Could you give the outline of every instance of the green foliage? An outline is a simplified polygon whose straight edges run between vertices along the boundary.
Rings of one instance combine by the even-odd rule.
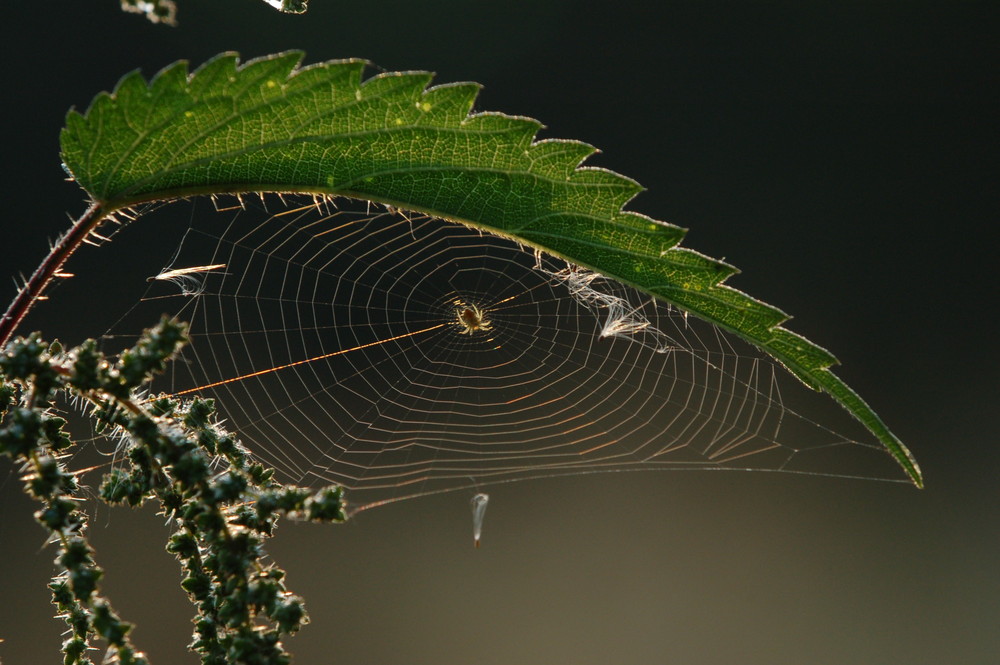
[[[622,209],[641,189],[636,182],[608,170],[580,166],[596,149],[583,143],[563,140],[534,141],[540,125],[536,120],[493,113],[470,114],[479,86],[467,83],[430,87],[429,72],[387,73],[362,81],[363,61],[330,62],[299,69],[302,53],[288,52],[238,65],[236,54],[221,54],[190,75],[184,61],[161,70],[148,85],[137,71],[123,77],[112,94],[98,94],[85,114],[70,112],[62,137],[63,162],[105,214],[143,202],[207,193],[302,192],[370,200],[472,225],[511,237],[628,284],[743,337],[773,356],[809,387],[829,393],[880,440],[917,486],[922,486],[922,473],[908,450],[853,390],[828,369],[838,361],[831,353],[783,327],[787,314],[724,284],[737,269],[679,245],[685,230]]]
[[[142,14],[152,23],[160,23],[171,26],[176,26],[176,16],[177,10],[175,0],[121,0],[122,9],[127,12]],[[308,0],[263,0],[268,4],[282,12],[287,13],[301,14],[307,11]]]
[[[308,0],[265,0],[265,2],[285,13],[303,13],[307,11],[308,5]]]
[[[172,26],[176,26],[176,3],[172,0],[121,0],[121,6],[124,11],[134,13],[143,14],[151,23],[161,23]]]
[[[324,523],[345,520],[342,490],[336,486],[314,491],[274,483],[270,471],[253,462],[236,439],[214,422],[214,404],[207,399],[183,402],[163,397],[144,402],[134,396],[185,342],[185,327],[165,319],[113,362],[98,352],[92,340],[66,353],[58,344],[46,345],[36,334],[10,343],[0,355],[0,455],[11,457],[24,468],[25,491],[43,505],[34,515],[58,545],[57,573],[49,587],[60,617],[66,621],[70,635],[63,643],[64,664],[73,665],[92,663],[87,654],[93,637],[105,641],[114,663],[140,665],[148,662],[128,638],[132,626],[121,619],[99,589],[103,573],[86,538],[87,519],[76,475],[62,462],[72,442],[64,429],[65,421],[51,412],[59,395],[89,402],[99,425],[124,439],[124,464],[104,475],[99,496],[107,503],[137,506],[150,499],[158,502],[161,513],[177,526],[166,548],[180,560],[185,576],[181,585],[197,609],[193,649],[200,653],[204,664],[250,663],[280,665],[291,661],[281,641],[307,621],[302,599],[285,588],[283,571],[274,564],[263,564],[265,539],[271,535],[280,514]]]

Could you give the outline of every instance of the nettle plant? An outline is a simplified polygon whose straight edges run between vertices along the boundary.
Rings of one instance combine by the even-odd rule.
[[[96,428],[122,440],[121,464],[104,475],[98,495],[108,504],[136,506],[152,499],[176,528],[166,547],[182,563],[184,588],[196,609],[193,648],[205,663],[289,663],[282,640],[307,620],[302,599],[285,587],[283,570],[265,560],[264,544],[280,515],[325,522],[343,521],[349,512],[341,487],[305,488],[283,484],[216,420],[213,400],[150,395],[143,389],[187,341],[185,324],[165,318],[117,358],[105,357],[92,341],[68,350],[35,334],[14,338],[23,317],[61,272],[66,259],[105,221],[130,219],[146,204],[204,195],[307,194],[324,201],[341,196],[410,211],[495,233],[631,287],[757,345],[812,390],[825,392],[866,427],[918,488],[923,482],[917,462],[870,407],[830,370],[837,360],[825,350],[783,327],[788,315],[724,284],[737,269],[679,245],[685,230],[622,208],[641,190],[637,183],[616,173],[581,165],[596,149],[575,140],[536,140],[538,121],[495,113],[469,113],[480,87],[470,82],[432,86],[429,72],[385,73],[363,80],[364,61],[344,60],[301,67],[302,53],[287,52],[241,64],[234,53],[220,54],[191,73],[184,61],[168,66],[147,82],[138,72],[125,76],[111,93],[99,93],[85,113],[70,111],[60,139],[65,167],[89,198],[89,205],[25,284],[0,321],[0,451],[22,467],[25,490],[42,505],[35,515],[56,545],[58,572],[48,587],[70,634],[62,646],[66,664],[89,663],[92,639],[104,640],[112,662],[146,663],[129,638],[130,625],[120,619],[99,587],[102,574],[87,539],[81,484],[67,465],[73,444],[55,407],[58,398],[85,404]],[[490,320],[472,304],[455,309],[466,335],[490,329]],[[124,3],[168,22],[173,20],[172,3]]]

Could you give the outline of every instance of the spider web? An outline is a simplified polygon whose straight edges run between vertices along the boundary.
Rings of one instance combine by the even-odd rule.
[[[216,398],[222,416],[261,461],[277,469],[283,480],[305,484],[338,483],[347,488],[352,514],[377,505],[426,494],[539,477],[596,472],[665,469],[753,469],[904,481],[889,456],[823,395],[820,400],[775,363],[735,337],[623,285],[500,237],[442,220],[391,210],[375,214],[322,200],[290,208],[270,198],[265,206],[239,206],[193,219],[169,264],[149,279],[148,290],[136,310],[166,311],[191,324],[191,342],[153,391]],[[796,412],[800,411],[837,421],[836,431]],[[108,336],[123,335],[120,324]]]

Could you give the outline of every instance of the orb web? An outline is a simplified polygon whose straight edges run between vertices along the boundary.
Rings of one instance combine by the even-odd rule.
[[[810,391],[787,377],[785,370],[736,337],[621,284],[499,236],[435,218],[317,201],[273,211],[285,200],[268,199],[270,210],[241,204],[221,213],[195,216],[168,265],[151,277],[143,304],[191,323],[191,343],[153,390],[215,398],[222,417],[261,461],[276,468],[283,480],[305,484],[340,483],[347,489],[352,513],[389,502],[431,493],[562,474],[663,469],[758,469],[900,480],[889,457],[848,420],[836,429],[798,414],[794,404],[812,405]]]

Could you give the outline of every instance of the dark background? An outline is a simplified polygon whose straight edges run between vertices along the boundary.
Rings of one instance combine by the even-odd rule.
[[[482,550],[471,548],[467,496],[443,495],[369,511],[342,527],[283,526],[270,551],[289,569],[291,588],[305,595],[314,622],[289,644],[301,663],[997,663],[1000,656],[1000,548],[998,496],[996,269],[997,175],[997,12],[992,2],[657,2],[425,2],[314,0],[307,16],[283,16],[254,0],[180,0],[180,28],[156,27],[103,2],[5,3],[0,15],[4,58],[2,274],[29,273],[83,202],[77,186],[62,182],[57,138],[67,107],[85,108],[94,94],[138,66],[148,76],[179,57],[196,64],[228,48],[252,57],[290,48],[305,49],[308,62],[362,56],[388,70],[433,69],[441,82],[475,80],[486,85],[476,108],[533,116],[549,125],[543,136],[582,139],[604,151],[588,163],[622,172],[649,187],[629,208],[693,229],[685,244],[744,269],[729,283],[797,315],[790,327],[834,351],[844,364],[838,373],[869,400],[913,451],[927,475],[925,491],[896,484],[768,474],[614,474],[529,482],[492,489]],[[92,533],[108,592],[156,663],[197,662],[182,651],[191,633],[177,568],[162,547],[169,530],[154,513],[99,510]],[[0,465],[0,659],[5,664],[56,662],[61,630],[44,590],[53,558],[8,462]],[[98,311],[116,286],[111,276],[85,301],[44,303],[29,324],[47,331]],[[102,250],[87,249],[93,271]],[[9,279],[0,297],[14,296]]]

